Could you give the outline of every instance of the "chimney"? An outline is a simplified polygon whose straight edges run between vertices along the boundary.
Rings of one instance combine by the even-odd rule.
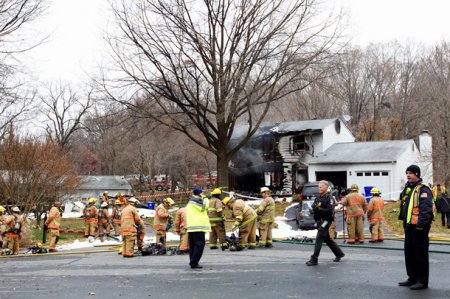
[[[433,183],[433,169],[432,146],[432,137],[427,130],[423,130],[418,137],[418,145],[420,153],[420,160],[418,164],[421,168],[422,172],[422,177],[424,181],[429,183]]]
[[[418,144],[419,150],[422,156],[424,155],[429,156],[431,156],[432,152],[432,136],[430,135],[428,130],[422,130],[422,131],[419,136],[419,140]]]

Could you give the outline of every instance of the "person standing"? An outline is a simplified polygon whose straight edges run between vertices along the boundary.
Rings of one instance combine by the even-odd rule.
[[[98,231],[100,239],[103,241],[103,236],[105,233],[108,237],[110,233],[110,227],[111,217],[108,211],[108,203],[104,201],[101,204],[99,213],[98,214]]]
[[[345,198],[342,202],[342,205],[346,207],[346,221],[348,229],[348,237],[347,244],[355,244],[358,242],[363,244],[365,239],[364,236],[364,216],[367,210],[367,202],[364,196],[360,195],[358,192],[358,187],[355,183],[351,187],[351,191]]]
[[[2,249],[6,247],[7,243],[7,239],[5,235],[6,229],[6,225],[4,224],[4,220],[6,220],[7,216],[5,215],[6,209],[2,206],[0,204],[0,249]]]
[[[429,277],[429,232],[433,218],[433,195],[428,185],[424,184],[420,177],[421,171],[417,165],[410,165],[406,170],[407,183],[400,195],[400,201],[401,199],[399,218],[403,223],[405,234],[404,250],[406,271],[408,277],[406,281],[399,282],[399,286],[408,286],[413,290],[428,289]]]
[[[119,199],[116,199],[113,206],[112,211],[111,217],[115,235],[117,238],[120,234],[120,230],[121,216],[122,204]]]
[[[137,236],[137,228],[139,224],[140,226],[141,221],[140,217],[135,206],[137,202],[137,198],[131,197],[127,199],[128,205],[122,210],[121,217],[122,246],[122,250],[121,253],[123,257],[134,257],[134,246]]]
[[[193,195],[186,206],[187,224],[187,228],[189,243],[189,249],[190,265],[191,269],[201,269],[202,267],[199,263],[203,253],[205,245],[205,234],[210,232],[211,230],[208,214],[209,200],[202,196],[203,190],[197,186],[193,191]]]
[[[95,205],[97,199],[93,198],[89,198],[88,200],[88,204],[83,211],[83,215],[85,224],[85,236],[86,238],[91,237],[95,237],[96,229],[97,229],[98,217],[98,211]]]
[[[334,217],[334,201],[330,193],[330,187],[328,182],[323,180],[319,182],[319,196],[315,198],[312,211],[317,225],[317,233],[315,243],[314,252],[309,261],[305,262],[307,266],[314,266],[318,265],[318,258],[324,241],[334,254],[335,256],[334,262],[340,262],[345,255],[341,249],[329,235],[329,229]]]
[[[61,202],[59,201],[55,201],[54,206],[49,210],[47,218],[45,225],[48,231],[49,239],[49,252],[57,252],[56,247],[57,242],[58,244],[59,238],[59,233],[61,222],[61,218],[62,213],[61,208]]]
[[[384,242],[383,221],[384,200],[380,196],[380,191],[376,188],[372,188],[371,191],[372,197],[368,205],[367,216],[368,221],[370,225],[369,227],[371,234],[371,240],[369,240],[370,243],[379,242]]]
[[[14,255],[18,255],[20,250],[19,243],[20,238],[22,233],[22,229],[24,225],[24,219],[20,214],[20,210],[17,206],[12,208],[12,215],[7,217],[5,221],[6,228],[6,236],[8,240],[8,248]]]
[[[186,207],[183,207],[178,210],[176,214],[175,223],[175,229],[176,233],[178,233],[180,237],[180,243],[179,247],[180,253],[188,253],[189,251],[189,247],[187,230],[186,225],[187,227],[186,218]]]
[[[450,198],[448,195],[444,194],[443,194],[441,198],[437,201],[437,205],[438,209],[441,214],[441,218],[442,226],[444,226],[444,228],[447,224],[447,228],[450,228]]]
[[[257,215],[255,211],[247,204],[243,200],[239,199],[235,199],[230,197],[225,197],[222,201],[224,205],[228,206],[232,211],[233,216],[236,220],[233,226],[232,230],[233,232],[239,229],[239,245],[237,250],[243,250],[248,244],[248,249],[256,249],[256,227]]]
[[[210,223],[211,228],[211,232],[209,234],[209,243],[210,249],[217,249],[217,241],[219,241],[222,251],[229,247],[225,237],[225,229],[223,213],[223,205],[220,196],[222,192],[220,188],[215,188],[211,193],[211,198],[209,201],[208,215]]]
[[[275,203],[274,199],[270,196],[272,191],[267,187],[261,187],[260,191],[263,198],[256,212],[258,216],[257,215],[257,220],[259,224],[259,248],[273,248],[272,239],[272,231],[274,223],[275,217]]]
[[[164,201],[159,205],[157,207],[155,211],[155,215],[153,227],[154,227],[156,234],[156,242],[161,243],[164,248],[166,245],[166,231],[170,221],[172,221],[172,216],[168,213],[168,208],[174,205],[175,202],[169,197],[162,200]]]

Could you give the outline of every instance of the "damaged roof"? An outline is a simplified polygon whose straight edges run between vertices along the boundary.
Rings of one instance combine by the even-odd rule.
[[[308,164],[332,164],[355,163],[375,163],[396,161],[406,150],[409,146],[414,146],[414,140],[396,140],[394,141],[357,142],[337,143],[332,145],[324,152],[311,159]]]
[[[332,119],[309,120],[298,121],[294,121],[284,122],[274,126],[271,131],[279,133],[283,133],[296,132],[311,130],[322,130],[328,126],[334,124],[338,118],[334,118]]]
[[[100,189],[111,190],[131,189],[131,186],[123,176],[82,176],[82,182],[78,189],[91,190],[96,190]]]

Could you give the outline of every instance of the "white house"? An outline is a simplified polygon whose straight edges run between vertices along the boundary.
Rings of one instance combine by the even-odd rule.
[[[97,198],[101,197],[106,190],[110,196],[114,196],[119,193],[130,194],[132,189],[131,185],[128,182],[123,176],[81,176],[82,182],[74,194],[71,194],[64,197],[63,200],[85,200],[92,197]]]

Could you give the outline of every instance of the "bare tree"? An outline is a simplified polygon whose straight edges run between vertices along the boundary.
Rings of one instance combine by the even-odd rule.
[[[85,98],[81,99],[78,93],[72,89],[68,84],[59,83],[58,84],[49,86],[47,94],[40,97],[43,105],[42,112],[46,117],[48,121],[46,125],[46,131],[50,139],[53,140],[64,149],[67,149],[74,134],[76,132],[82,128],[82,120],[84,116],[86,116],[93,104],[92,93],[92,89],[86,93]]]
[[[109,96],[146,117],[154,119],[187,135],[191,140],[217,157],[218,183],[222,186],[228,186],[228,163],[231,156],[248,141],[260,125],[272,103],[294,92],[305,88],[312,81],[307,70],[319,63],[330,51],[340,34],[339,16],[331,15],[321,18],[317,1],[302,0],[210,1],[187,1],[183,0],[153,1],[140,0],[132,1],[118,0],[113,8],[120,27],[124,35],[110,40],[117,64],[125,76],[115,82],[121,88],[133,86],[136,97],[132,100],[123,94],[118,96],[108,87]],[[240,142],[232,147],[228,146],[237,122],[245,122],[248,127]]]

